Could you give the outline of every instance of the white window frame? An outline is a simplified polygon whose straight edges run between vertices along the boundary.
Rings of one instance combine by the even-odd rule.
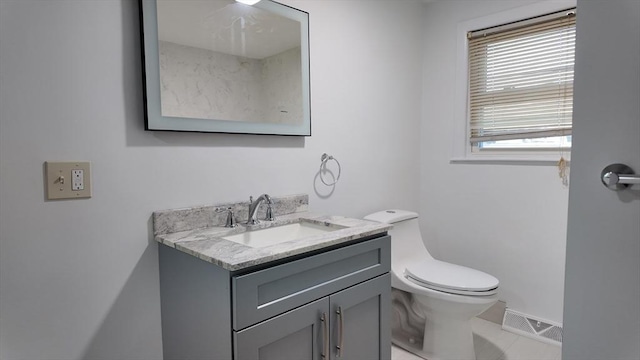
[[[469,106],[468,91],[468,44],[467,33],[478,29],[487,28],[559,11],[569,8],[576,7],[576,0],[548,0],[469,20],[459,23],[457,29],[457,54],[455,88],[454,140],[453,157],[450,162],[481,162],[494,163],[513,162],[517,163],[524,162],[541,162],[555,165],[561,156],[570,161],[570,149],[534,149],[493,150],[474,151],[469,140],[469,119],[468,110]]]

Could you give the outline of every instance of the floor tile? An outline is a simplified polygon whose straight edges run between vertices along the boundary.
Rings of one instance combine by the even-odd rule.
[[[537,360],[542,358],[548,344],[525,337],[519,335],[515,342],[505,349],[504,354],[499,360]]]
[[[397,345],[392,345],[392,350],[391,352],[392,360],[425,360],[420,357],[401,348],[396,346]]]
[[[542,360],[561,360],[561,354],[562,350],[561,346],[548,344],[544,352],[543,353]]]
[[[561,347],[556,345],[552,345],[506,331],[502,330],[500,325],[478,318],[473,318],[471,323],[474,334],[474,345],[477,360],[561,360]],[[423,359],[394,345],[392,348],[392,360],[423,360]]]
[[[477,318],[473,318],[471,321],[472,331],[476,334],[488,340],[493,341],[500,337],[503,331],[500,325],[484,320]]]
[[[506,350],[517,341],[520,336],[503,330],[499,328],[499,325],[496,325],[498,328],[490,326],[490,330],[482,334],[477,334],[473,339],[480,337],[486,340],[486,344],[476,352],[477,360],[496,360],[502,358]]]

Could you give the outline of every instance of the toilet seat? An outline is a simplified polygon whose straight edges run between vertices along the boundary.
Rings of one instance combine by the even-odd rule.
[[[449,293],[470,296],[484,296],[496,294],[499,283],[498,279],[490,275],[480,271],[462,266],[435,260],[431,260],[411,263],[406,266],[404,273],[406,279],[420,286],[434,290]]]

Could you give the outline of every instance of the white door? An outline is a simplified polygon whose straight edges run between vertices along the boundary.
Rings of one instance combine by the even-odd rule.
[[[589,0],[578,0],[574,109],[574,124],[570,187],[564,309],[563,360],[612,359],[640,359],[640,184],[622,191],[613,191],[606,188],[599,179],[602,169],[613,162],[626,164],[640,174],[640,0],[597,1]]]

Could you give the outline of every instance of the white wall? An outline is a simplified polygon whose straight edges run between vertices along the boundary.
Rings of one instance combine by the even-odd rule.
[[[534,1],[443,1],[427,4],[424,18],[424,79],[423,116],[421,132],[421,182],[420,199],[421,227],[427,246],[436,258],[483,270],[500,279],[500,297],[512,309],[544,319],[561,322],[562,317],[568,189],[563,186],[556,167],[549,165],[480,164],[452,163],[456,125],[456,90],[453,85],[458,74],[456,70],[457,31],[459,23],[536,2]]]
[[[385,207],[418,208],[419,171],[418,167],[421,73],[421,4],[413,1],[284,1],[311,13],[312,138],[240,135],[144,132],[137,2],[130,0],[81,1],[73,0],[19,1],[2,0],[0,10],[0,359],[161,359],[161,345],[157,247],[150,237],[150,214],[155,210],[248,199],[248,195],[309,193],[312,210],[358,217]],[[43,162],[49,160],[87,160],[92,162],[93,197],[84,201],[44,201]],[[342,163],[342,177],[332,193],[315,178],[323,151],[334,155]]]

